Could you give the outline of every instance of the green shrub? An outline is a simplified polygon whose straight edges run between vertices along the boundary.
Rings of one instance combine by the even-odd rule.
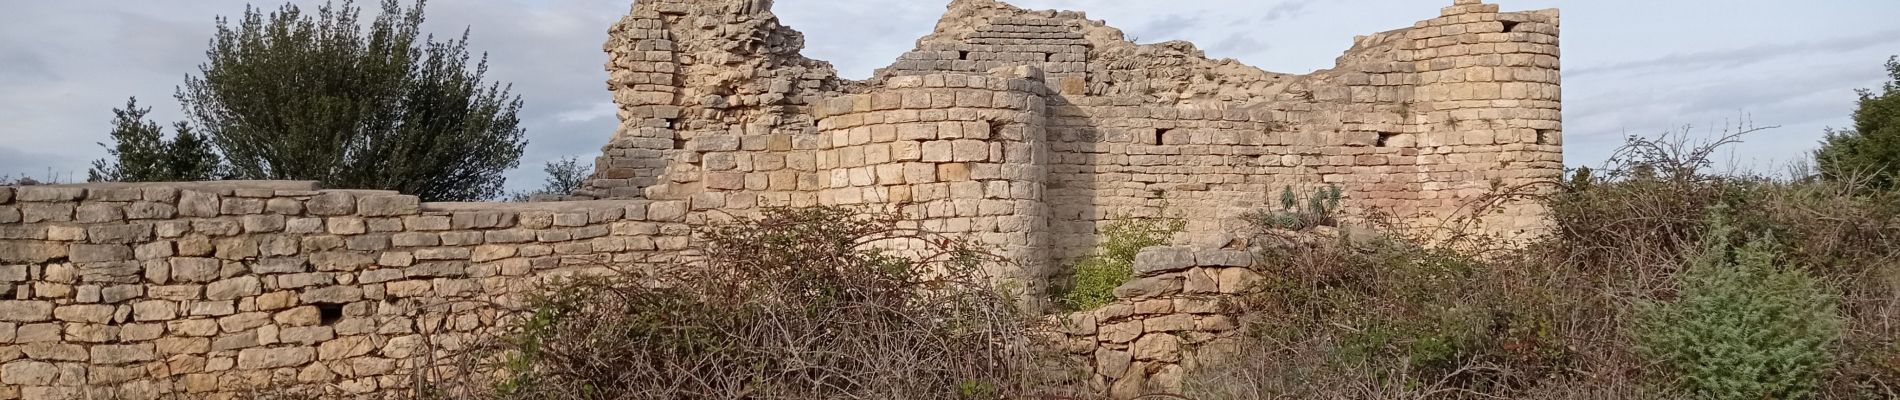
[[[1072,266],[1073,275],[1065,290],[1057,291],[1056,296],[1061,304],[1072,310],[1084,310],[1099,307],[1114,301],[1113,289],[1133,278],[1133,261],[1142,249],[1166,244],[1172,235],[1184,230],[1184,222],[1179,220],[1147,219],[1122,219],[1110,223],[1103,229],[1104,240],[1091,255],[1075,261]]]
[[[1711,222],[1701,250],[1676,277],[1681,287],[1674,300],[1646,304],[1639,310],[1638,347],[1645,356],[1658,362],[1673,378],[1679,389],[1703,399],[1783,399],[1806,398],[1815,394],[1834,359],[1829,348],[1838,340],[1843,322],[1836,308],[1836,300],[1822,284],[1801,269],[1776,267],[1777,252],[1769,239],[1755,239],[1738,249],[1730,243],[1735,231],[1719,213]]]
[[[1337,185],[1330,185],[1317,189],[1311,195],[1302,197],[1295,192],[1291,186],[1284,187],[1280,195],[1280,208],[1271,210],[1257,210],[1242,217],[1258,228],[1298,231],[1321,226],[1337,226],[1336,214],[1343,198],[1343,192]]]

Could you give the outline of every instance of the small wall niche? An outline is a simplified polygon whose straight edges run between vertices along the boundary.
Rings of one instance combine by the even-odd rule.
[[[1516,29],[1522,24],[1518,21],[1501,21],[1503,28],[1503,32],[1516,32]]]
[[[1159,145],[1164,143],[1163,139],[1166,135],[1174,130],[1173,128],[1157,128],[1152,132],[1152,136],[1148,138],[1144,138],[1147,142],[1149,144]]]
[[[1388,147],[1393,139],[1397,137],[1399,133],[1391,132],[1378,132],[1374,147]]]
[[[1542,145],[1546,145],[1553,144],[1556,139],[1556,132],[1553,130],[1549,130],[1536,130],[1535,144]]]
[[[320,325],[327,326],[333,325],[342,319],[344,312],[344,304],[336,303],[318,303],[314,305],[318,308],[320,319]]]

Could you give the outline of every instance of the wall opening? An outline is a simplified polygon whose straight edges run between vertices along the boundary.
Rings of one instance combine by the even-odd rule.
[[[1517,27],[1521,24],[1517,21],[1501,21],[1503,25],[1503,32],[1515,32]]]
[[[1551,130],[1536,130],[1535,144],[1544,145],[1552,144],[1553,138],[1555,132]]]
[[[663,118],[665,129],[677,129],[677,125],[678,119],[676,118]]]
[[[1388,147],[1391,140],[1399,134],[1392,132],[1378,132],[1376,141],[1375,142],[1375,147]]]
[[[1000,138],[1007,125],[996,121],[985,121],[988,126],[989,133],[989,137],[993,139]]]
[[[318,308],[320,316],[320,324],[326,326],[332,325],[341,320],[343,316],[343,311],[344,305],[339,303],[318,303],[314,305]]]
[[[959,51],[959,60],[969,60],[969,51]]]
[[[676,150],[681,150],[686,149],[688,141],[684,139],[678,138],[677,137],[672,140],[673,144],[672,148]]]
[[[1163,143],[1163,137],[1172,131],[1172,128],[1159,128],[1154,130],[1151,138],[1146,138],[1148,143],[1158,145]]]

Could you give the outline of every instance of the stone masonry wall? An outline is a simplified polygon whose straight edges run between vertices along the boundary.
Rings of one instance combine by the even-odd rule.
[[[316,190],[310,182],[210,182],[0,187],[0,399],[155,398],[167,393],[217,399],[255,388],[300,384],[331,388],[338,395],[391,391],[409,387],[412,373],[427,356],[448,357],[471,337],[491,334],[500,309],[512,306],[540,280],[580,273],[602,273],[606,265],[630,268],[666,263],[687,245],[685,202],[633,200],[526,204],[418,203],[415,197],[377,191]]]
[[[623,122],[580,198],[685,199],[693,210],[743,210],[773,205],[899,204],[916,219],[967,233],[1022,252],[1029,265],[1054,266],[1088,252],[1110,219],[1167,215],[1189,222],[1180,242],[1217,245],[1247,211],[1275,207],[1282,189],[1305,193],[1334,184],[1344,190],[1348,211],[1390,213],[1427,226],[1465,213],[1488,193],[1558,178],[1563,167],[1556,10],[1511,12],[1474,0],[1457,0],[1435,17],[1403,28],[1355,38],[1333,68],[1302,75],[1268,72],[1230,60],[1213,60],[1189,42],[1134,43],[1120,30],[1075,11],[1025,10],[993,0],[954,0],[930,36],[866,82],[838,78],[829,64],[800,56],[803,36],[779,23],[766,0],[662,0],[636,2],[628,16],[610,31],[608,73]],[[1524,202],[1484,216],[1482,229],[1503,234],[1534,233],[1541,227],[1543,210]],[[1006,83],[1009,104],[980,104],[971,82]],[[981,123],[1000,122],[998,111],[1007,114],[1002,126],[1024,136],[960,137]],[[1017,211],[1008,228],[991,229],[976,216],[1000,216],[1004,202]],[[912,142],[944,147],[949,161],[924,161]],[[911,183],[961,175],[963,164],[985,188],[947,182]],[[1043,287],[1040,277],[1063,275],[1049,266],[1016,273]],[[977,153],[979,143],[1005,153],[973,163],[955,158]],[[957,186],[965,189],[949,203],[919,204]],[[975,207],[981,197],[992,211],[950,211],[946,208]],[[920,159],[884,159],[887,144],[893,157],[912,150]],[[1010,196],[996,199],[990,188],[1007,184]],[[931,122],[944,140],[922,136]]]
[[[1251,268],[1254,254],[1239,250],[1199,250],[1183,247],[1156,247],[1143,250],[1134,262],[1135,279],[1113,290],[1118,300],[1101,308],[1067,314],[1056,321],[1065,339],[1065,351],[1072,354],[1070,364],[1081,368],[1087,388],[1113,399],[1130,399],[1149,394],[1181,394],[1184,373],[1213,358],[1233,353],[1241,327],[1241,307],[1237,301],[1261,278]]]

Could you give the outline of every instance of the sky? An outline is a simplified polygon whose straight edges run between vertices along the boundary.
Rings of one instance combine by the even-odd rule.
[[[1599,166],[1627,136],[1683,132],[1702,138],[1742,125],[1777,128],[1755,132],[1719,156],[1730,167],[1770,172],[1807,155],[1829,127],[1848,127],[1858,88],[1876,88],[1887,79],[1882,63],[1900,50],[1899,0],[1842,0],[1803,2],[1752,0],[1490,0],[1508,11],[1561,8],[1566,164]],[[102,157],[113,110],[133,95],[155,110],[149,117],[166,126],[184,116],[172,96],[187,74],[196,73],[218,16],[241,16],[247,3],[273,9],[282,2],[230,0],[0,0],[0,125],[0,175],[83,181],[89,162]],[[617,126],[603,68],[606,30],[630,8],[630,0],[438,0],[428,3],[425,31],[448,37],[469,29],[472,49],[490,57],[490,80],[510,83],[526,104],[520,115],[530,141],[520,167],[508,174],[511,190],[538,186],[543,162],[573,155],[591,161]],[[1435,16],[1449,0],[1015,0],[1010,2],[1024,8],[1081,10],[1122,29],[1139,43],[1191,40],[1215,58],[1233,58],[1270,71],[1300,74],[1331,67],[1355,36],[1404,27]],[[891,62],[931,30],[949,0],[778,0],[774,8],[784,23],[807,34],[807,57],[833,62],[845,78],[862,79]],[[312,10],[317,1],[294,0]]]

